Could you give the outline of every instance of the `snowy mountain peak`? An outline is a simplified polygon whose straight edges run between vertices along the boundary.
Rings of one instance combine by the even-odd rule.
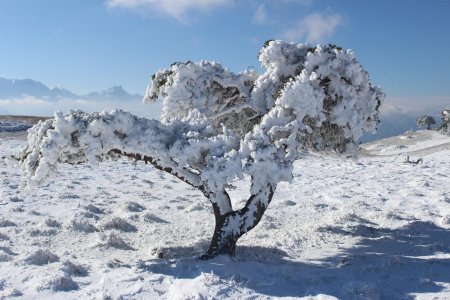
[[[71,91],[61,87],[55,87],[51,88],[38,81],[31,79],[8,79],[0,77],[0,99],[19,99],[28,96],[51,101],[67,100],[84,99],[88,100],[123,101],[140,101],[144,96],[137,94],[129,94],[122,86],[118,85],[99,92],[94,92],[83,95],[79,95],[72,92]]]
[[[122,86],[118,85],[119,86],[114,86],[104,91],[107,91],[105,92],[116,93],[126,93]]]
[[[0,78],[0,99],[4,99],[24,97],[22,96],[26,95],[30,95],[38,97],[43,97],[51,95],[51,91],[48,87],[41,83],[37,81],[30,79],[10,79]]]
[[[142,100],[143,96],[138,94],[133,95],[125,91],[123,87],[119,85],[120,86],[114,86],[105,90],[98,92],[89,93],[83,97],[89,100],[103,100],[107,101],[109,100],[132,101],[136,100],[138,101]]]

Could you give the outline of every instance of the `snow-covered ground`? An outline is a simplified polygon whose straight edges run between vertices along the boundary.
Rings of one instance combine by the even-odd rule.
[[[362,154],[358,161],[311,154],[295,164],[295,181],[291,184],[280,184],[265,216],[257,227],[239,240],[236,258],[221,257],[203,262],[196,258],[208,247],[214,224],[211,207],[201,193],[148,165],[123,160],[103,163],[96,169],[85,165],[61,166],[58,176],[29,194],[20,195],[20,174],[19,169],[0,160],[0,298],[103,299],[261,299],[282,297],[324,299],[450,299],[450,138],[431,131],[419,131],[362,145]],[[26,136],[25,132],[0,132],[0,158],[24,147]],[[245,200],[245,183],[236,182],[237,189],[230,191],[233,198]],[[423,159],[421,165],[403,163],[408,154],[412,160]]]
[[[32,127],[32,124],[28,122],[24,121],[10,120],[0,120],[0,132],[9,132],[22,131],[26,130],[31,127]]]

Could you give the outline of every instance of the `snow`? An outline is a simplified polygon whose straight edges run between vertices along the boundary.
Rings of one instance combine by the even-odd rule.
[[[361,145],[361,154],[358,160],[311,153],[294,163],[292,184],[280,183],[261,223],[239,240],[235,258],[221,256],[202,262],[196,258],[207,249],[214,227],[212,209],[202,194],[196,189],[142,162],[132,163],[124,158],[100,163],[97,168],[87,165],[64,166],[44,185],[27,194],[20,194],[21,173],[18,167],[0,160],[0,298],[105,299],[206,299],[265,299],[282,297],[312,299],[450,299],[450,194],[449,189],[450,137],[431,131],[424,130]],[[25,132],[0,132],[0,158],[25,147]],[[249,180],[231,182],[236,188],[228,191],[234,201],[246,202]],[[408,155],[413,159],[423,158],[423,164],[402,163]]]
[[[363,156],[359,162],[344,157],[356,157],[359,139],[364,131],[376,131],[379,109],[384,97],[382,90],[371,84],[368,75],[351,52],[332,45],[313,47],[270,40],[260,52],[260,60],[267,70],[262,76],[253,71],[233,74],[216,62],[178,63],[153,75],[145,99],[154,101],[163,98],[162,121],[146,119],[118,109],[109,112],[93,113],[73,111],[65,115],[61,113],[29,129],[27,146],[18,152],[23,186],[28,193],[20,194],[17,167],[7,166],[10,173],[4,172],[6,189],[4,206],[15,220],[2,219],[0,226],[5,229],[2,259],[11,269],[24,268],[1,280],[4,287],[8,282],[28,282],[23,274],[34,278],[20,294],[68,293],[69,297],[132,298],[259,298],[280,296],[328,298],[404,298],[413,294],[419,284],[439,286],[439,292],[446,293],[447,266],[421,267],[422,277],[412,278],[411,259],[448,259],[447,228],[449,224],[448,195],[444,187],[448,177],[441,165],[448,166],[448,139],[422,133],[407,138],[408,143],[389,148],[373,143],[362,149]],[[214,258],[200,263],[196,257],[204,251],[214,227],[210,218],[213,210],[217,222],[211,244],[204,257]],[[424,154],[420,164],[407,164],[397,159],[404,154]],[[243,235],[236,258],[216,257],[224,253],[234,254],[234,243]],[[329,157],[307,149],[346,155]],[[412,152],[392,152],[412,145]],[[414,215],[405,213],[405,198]],[[10,144],[18,151],[20,139]],[[395,278],[401,285],[389,285]],[[67,162],[71,167],[57,168]],[[431,204],[428,198],[439,199]],[[14,283],[11,292],[18,292]],[[132,165],[125,158],[135,160]]]
[[[309,148],[353,155],[357,155],[357,142],[364,132],[376,131],[379,109],[384,97],[382,90],[370,83],[368,75],[350,50],[345,51],[333,45],[312,47],[308,45],[287,43],[282,41],[269,41],[261,51],[258,57],[267,70],[262,76],[249,69],[236,75],[216,62],[202,61],[171,64],[170,69],[162,69],[153,75],[144,100],[149,101],[163,100],[161,122],[138,117],[122,110],[89,114],[81,111],[72,111],[65,115],[59,112],[54,117],[31,128],[27,146],[19,155],[24,187],[30,189],[48,180],[61,162],[76,164],[88,162],[94,165],[103,160],[125,156],[144,161],[164,170],[203,192],[213,204],[217,220],[221,220],[207,256],[231,252],[237,239],[257,225],[269,204],[278,184],[293,181],[293,163],[300,156],[297,152]],[[250,196],[244,207],[234,208],[226,190],[228,183],[245,175],[251,177]],[[90,229],[90,224],[75,220],[75,228]]]
[[[32,127],[32,124],[28,122],[24,121],[12,120],[0,120],[0,132],[7,132],[22,131],[27,130],[27,129]]]
[[[426,130],[419,131],[413,131],[407,132],[401,135],[367,143],[364,147],[363,150],[365,154],[369,155],[373,153],[379,155],[387,155],[385,156],[394,155],[422,155],[426,153],[431,153],[440,150],[450,149],[449,138],[448,136],[441,134],[436,131]],[[424,148],[424,143],[428,146]]]

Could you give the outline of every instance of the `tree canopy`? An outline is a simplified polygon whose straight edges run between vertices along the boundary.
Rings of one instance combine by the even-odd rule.
[[[435,118],[433,116],[421,115],[417,120],[417,126],[420,128],[427,128],[429,131],[432,125],[436,124]]]
[[[161,120],[149,120],[120,110],[98,113],[71,112],[65,115],[56,112],[55,118],[41,123],[30,130],[28,145],[22,154],[21,163],[25,187],[44,181],[54,171],[59,163],[97,163],[104,159],[125,156],[146,162],[201,190],[212,204],[216,220],[216,225],[211,245],[204,257],[210,257],[220,254],[234,254],[237,239],[257,225],[273,197],[277,184],[282,181],[292,181],[293,162],[300,157],[302,151],[310,149],[355,155],[358,149],[358,140],[364,132],[376,132],[379,108],[385,96],[381,89],[371,85],[368,74],[357,61],[353,52],[331,45],[310,46],[269,40],[259,52],[259,60],[266,70],[262,75],[250,69],[236,75],[216,62],[207,61],[174,63],[168,68],[160,70],[152,76],[144,101],[163,101]],[[247,176],[251,179],[250,196],[243,208],[233,208],[227,190],[231,181]]]
[[[441,112],[442,117],[442,122],[440,126],[439,131],[440,132],[447,135],[450,135],[450,109],[446,109]]]

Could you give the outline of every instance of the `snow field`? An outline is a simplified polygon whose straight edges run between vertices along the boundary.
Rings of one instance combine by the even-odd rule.
[[[236,258],[220,257],[207,261],[200,261],[196,258],[207,249],[214,225],[211,206],[201,193],[170,176],[142,163],[134,164],[126,159],[103,163],[96,169],[85,165],[61,166],[58,175],[30,194],[20,194],[20,175],[18,167],[0,161],[0,298],[105,299],[170,299],[243,298],[264,299],[282,297],[313,299],[407,299],[450,298],[450,163],[449,138],[425,131],[363,145],[363,154],[357,161],[312,154],[296,162],[293,184],[280,183],[267,212],[258,226],[239,240]],[[20,149],[25,143],[23,134],[8,133],[0,136],[0,157]],[[230,191],[233,199],[247,199],[248,182],[235,182],[236,189]],[[423,163],[416,165],[403,163],[406,154],[415,159],[423,157]]]

